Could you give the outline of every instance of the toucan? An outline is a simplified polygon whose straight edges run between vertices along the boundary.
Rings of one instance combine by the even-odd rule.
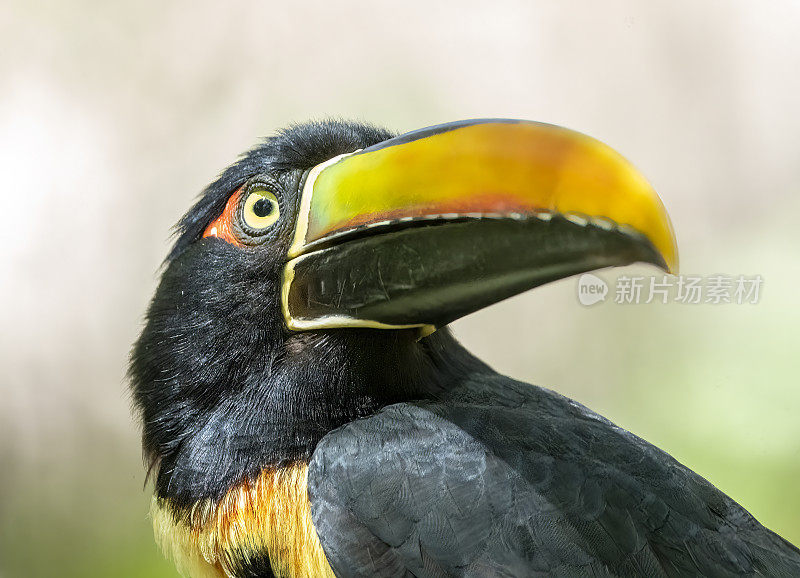
[[[569,398],[498,374],[458,344],[447,324],[479,309],[548,282],[597,269],[644,262],[674,273],[678,264],[675,236],[665,207],[646,179],[614,149],[584,134],[550,124],[510,119],[479,119],[442,124],[396,136],[372,125],[338,120],[296,124],[263,141],[222,172],[181,220],[129,364],[133,398],[141,420],[144,453],[154,488],[151,515],[157,541],[182,574],[193,577],[341,576],[345,577],[708,576],[800,576],[800,550],[760,524],[747,510],[664,452]]]

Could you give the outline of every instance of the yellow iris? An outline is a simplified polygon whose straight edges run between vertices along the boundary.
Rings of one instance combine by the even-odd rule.
[[[242,218],[246,226],[256,231],[266,229],[275,223],[280,216],[279,205],[277,197],[271,192],[267,190],[260,189],[250,192],[245,200],[242,210]]]

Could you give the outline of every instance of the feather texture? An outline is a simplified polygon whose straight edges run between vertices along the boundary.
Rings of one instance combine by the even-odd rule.
[[[186,576],[201,578],[260,576],[299,577],[333,577],[312,523],[306,489],[307,464],[296,463],[284,468],[265,470],[253,483],[247,482],[230,489],[218,503],[207,499],[197,502],[189,511],[174,507],[168,499],[153,499],[152,516],[156,537],[164,552],[175,561],[180,572]]]
[[[549,391],[500,376],[479,375],[452,391],[447,400],[397,404],[332,432],[320,442],[310,463],[309,484],[313,518],[330,563],[339,576],[677,576],[800,575],[800,551],[759,524],[747,511],[692,471],[658,449],[571,400]]]

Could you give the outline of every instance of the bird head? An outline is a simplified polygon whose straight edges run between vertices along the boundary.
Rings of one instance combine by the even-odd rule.
[[[489,370],[456,343],[445,328],[448,323],[481,308],[544,283],[594,269],[646,261],[669,271],[677,267],[675,240],[666,211],[650,185],[626,160],[598,140],[554,125],[512,120],[473,120],[440,125],[394,137],[384,130],[360,124],[331,122],[297,125],[258,145],[220,175],[178,225],[178,239],[167,261],[142,334],[133,349],[130,373],[135,401],[142,414],[145,452],[155,468],[157,493],[188,505],[200,497],[218,497],[233,484],[269,466],[308,458],[318,440],[332,429],[396,401],[437,396],[467,372]]]

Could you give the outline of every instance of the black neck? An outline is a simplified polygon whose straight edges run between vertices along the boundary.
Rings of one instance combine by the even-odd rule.
[[[246,370],[226,370],[224,378],[232,380],[209,391],[179,396],[172,400],[144,400],[145,445],[157,464],[156,494],[170,499],[178,506],[188,506],[202,498],[218,499],[233,485],[258,475],[263,469],[309,459],[319,440],[328,432],[355,419],[369,415],[392,403],[436,398],[457,384],[468,373],[487,368],[458,344],[446,329],[418,341],[415,331],[340,330],[292,335],[268,354],[253,355]],[[184,379],[192,379],[209,368],[199,365]]]

